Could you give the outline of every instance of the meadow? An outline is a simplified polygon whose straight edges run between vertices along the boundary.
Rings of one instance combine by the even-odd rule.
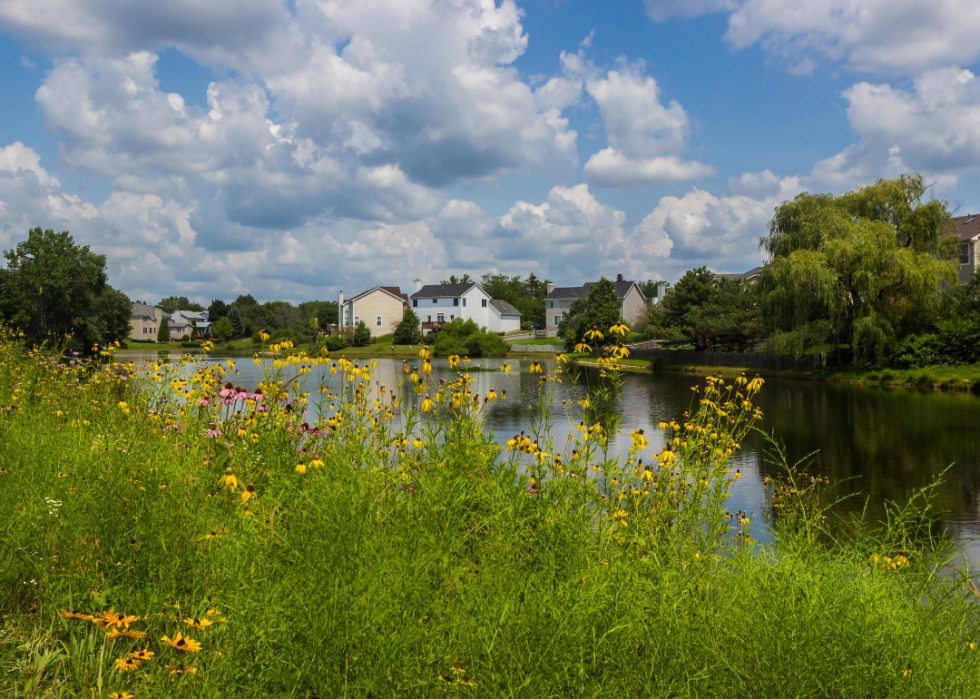
[[[426,352],[406,362],[398,386],[380,386],[372,377],[372,363],[272,348],[279,356],[258,386],[238,386],[234,361],[214,362],[200,354],[140,368],[114,360],[112,348],[97,348],[90,359],[28,348],[5,332],[0,349],[0,696],[23,697],[580,697],[967,697],[980,695],[980,588],[952,542],[934,529],[928,488],[880,523],[836,521],[828,513],[835,487],[788,463],[783,478],[768,482],[769,522],[726,510],[727,495],[740,474],[730,463],[749,431],[766,428],[756,401],[763,379],[707,377],[692,391],[691,411],[659,426],[668,438],[657,452],[642,431],[622,432],[608,407],[617,389],[621,355],[600,356],[605,379],[579,404],[553,405],[547,389],[564,374],[537,368],[538,392],[473,395],[464,357],[450,356],[457,378],[434,381]],[[487,403],[502,400],[528,405],[528,427],[500,447],[481,424]],[[318,367],[333,378],[317,392],[302,392],[296,379]],[[555,420],[571,420],[575,437],[557,444],[549,435]]]

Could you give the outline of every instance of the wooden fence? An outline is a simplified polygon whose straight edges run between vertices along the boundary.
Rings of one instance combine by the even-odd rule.
[[[808,355],[801,357],[795,357],[791,355],[776,355],[758,352],[750,353],[743,353],[708,351],[658,349],[635,347],[630,350],[630,358],[654,361],[659,360],[676,364],[730,367],[739,367],[752,369],[810,371],[822,369],[823,366],[818,355]]]

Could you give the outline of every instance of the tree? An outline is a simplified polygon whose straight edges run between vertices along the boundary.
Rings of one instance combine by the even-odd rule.
[[[284,301],[274,301],[266,304],[270,311],[272,326],[277,329],[287,328],[292,326],[302,319],[302,315],[300,310],[288,302]]]
[[[603,340],[590,340],[586,343],[593,347],[602,346],[614,342],[616,338],[608,330],[620,319],[621,303],[616,293],[614,283],[603,277],[596,283],[590,286],[587,298],[573,302],[568,315],[562,324],[567,345],[574,346],[583,340],[585,333],[595,327],[603,334]]]
[[[407,309],[404,314],[402,319],[398,324],[394,332],[393,344],[398,345],[412,345],[421,343],[422,337],[419,318],[412,309]]]
[[[239,295],[232,305],[237,305],[241,309],[246,308],[258,305],[258,303],[254,297],[251,294]]]
[[[162,343],[166,343],[170,341],[170,331],[168,317],[164,315],[158,330],[157,342]]]
[[[664,329],[668,330],[667,336],[671,339],[678,339],[694,344],[696,350],[706,349],[708,339],[703,326],[698,327],[693,324],[692,312],[705,306],[712,298],[715,288],[714,274],[704,266],[687,271],[676,284],[673,293],[665,297],[661,304],[663,315],[660,320]]]
[[[217,323],[221,319],[227,316],[229,306],[222,300],[216,299],[211,302],[208,308],[208,320],[213,323]]]
[[[234,330],[231,320],[227,316],[223,316],[213,325],[213,333],[215,338],[220,341],[226,341],[232,338]]]
[[[440,284],[465,284],[474,282],[468,273],[458,277],[455,275],[450,276],[449,280],[441,280]]]
[[[670,285],[664,281],[656,281],[649,279],[646,281],[637,282],[640,290],[647,299],[661,298],[664,294],[661,289],[665,290]]]
[[[238,339],[246,335],[246,330],[241,311],[237,304],[235,304],[230,307],[227,317],[232,326],[232,336],[234,339]]]
[[[203,306],[190,300],[185,296],[170,296],[161,300],[157,305],[166,313],[171,313],[176,310],[201,311],[205,310]]]
[[[943,311],[947,288],[955,286],[956,276],[950,241],[943,241],[942,235],[951,228],[951,218],[944,201],[921,201],[927,189],[919,175],[907,175],[895,180],[882,180],[839,196],[804,193],[777,208],[767,237],[761,242],[772,257],[761,277],[765,326],[772,332],[772,348],[798,355],[816,347],[822,354],[839,351],[849,352],[855,362],[883,362],[895,341],[932,327]]]
[[[331,325],[337,324],[339,315],[337,302],[322,302],[322,305],[318,311],[316,317],[318,326],[325,330]]]
[[[4,253],[8,266],[0,271],[0,314],[13,326],[21,330],[29,342],[37,344],[47,341],[59,341],[70,334],[72,346],[88,351],[95,343],[103,345],[126,338],[130,330],[131,305],[127,297],[107,284],[104,256],[93,253],[88,246],[76,246],[70,233],[34,228],[29,231],[27,239]]]
[[[354,329],[353,338],[353,345],[356,347],[363,347],[371,344],[372,338],[370,330],[363,320],[358,322]]]
[[[690,308],[685,318],[690,334],[698,339],[702,347],[718,347],[724,351],[744,352],[754,346],[762,337],[762,319],[757,285],[744,280],[721,279],[713,285],[711,294],[703,305]]]

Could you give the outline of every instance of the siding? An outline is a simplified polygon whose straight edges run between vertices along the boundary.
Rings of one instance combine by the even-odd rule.
[[[643,297],[638,288],[634,285],[623,299],[621,311],[622,319],[626,324],[632,326],[637,320],[645,315],[648,307],[646,302]]]
[[[351,326],[357,325],[353,318],[357,317],[367,325],[373,338],[392,333],[404,316],[403,300],[394,298],[387,293],[380,290],[376,290],[354,301],[350,301],[344,304],[348,307],[345,316],[345,320]],[[377,316],[381,316],[381,326],[377,326]]]

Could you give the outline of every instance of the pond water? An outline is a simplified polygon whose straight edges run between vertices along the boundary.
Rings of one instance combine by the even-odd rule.
[[[856,494],[839,507],[846,512],[866,508],[871,521],[882,519],[886,500],[904,501],[910,492],[929,484],[939,474],[946,471],[936,504],[943,512],[941,520],[950,533],[963,539],[969,558],[980,562],[980,542],[969,541],[980,533],[980,397],[967,393],[936,392],[769,378],[756,402],[765,414],[760,426],[785,446],[790,463],[813,454],[806,471],[840,482],[839,495]],[[629,445],[628,431],[644,428],[654,448],[660,446],[659,421],[679,418],[692,404],[691,385],[703,382],[703,377],[688,375],[625,374],[624,383],[612,408],[620,415],[624,449]],[[486,426],[500,443],[532,425],[528,408],[538,390],[538,375],[528,372],[532,359],[477,359],[470,364],[474,392],[484,397],[490,389],[507,392],[508,400],[491,403],[485,413]],[[766,444],[761,435],[751,435],[735,459],[744,476],[734,485],[731,506],[761,515],[764,507],[763,477],[778,475],[778,468],[765,458]],[[589,383],[600,380],[594,371],[564,372],[561,383],[548,383],[554,398],[554,435],[559,444],[578,422],[577,405],[571,423],[564,415],[562,401],[579,401],[586,393]],[[264,372],[249,357],[213,355],[210,361],[235,360],[239,375],[229,379],[246,388],[254,389]],[[393,389],[403,380],[402,359],[381,359],[372,375],[373,383]],[[119,352],[118,361],[144,362],[158,358],[156,352]],[[318,367],[302,381],[311,391],[330,378],[322,367]],[[433,377],[455,377],[444,360],[433,360]],[[556,367],[553,359],[538,359],[549,373]],[[514,368],[509,375],[497,370],[505,361]]]

